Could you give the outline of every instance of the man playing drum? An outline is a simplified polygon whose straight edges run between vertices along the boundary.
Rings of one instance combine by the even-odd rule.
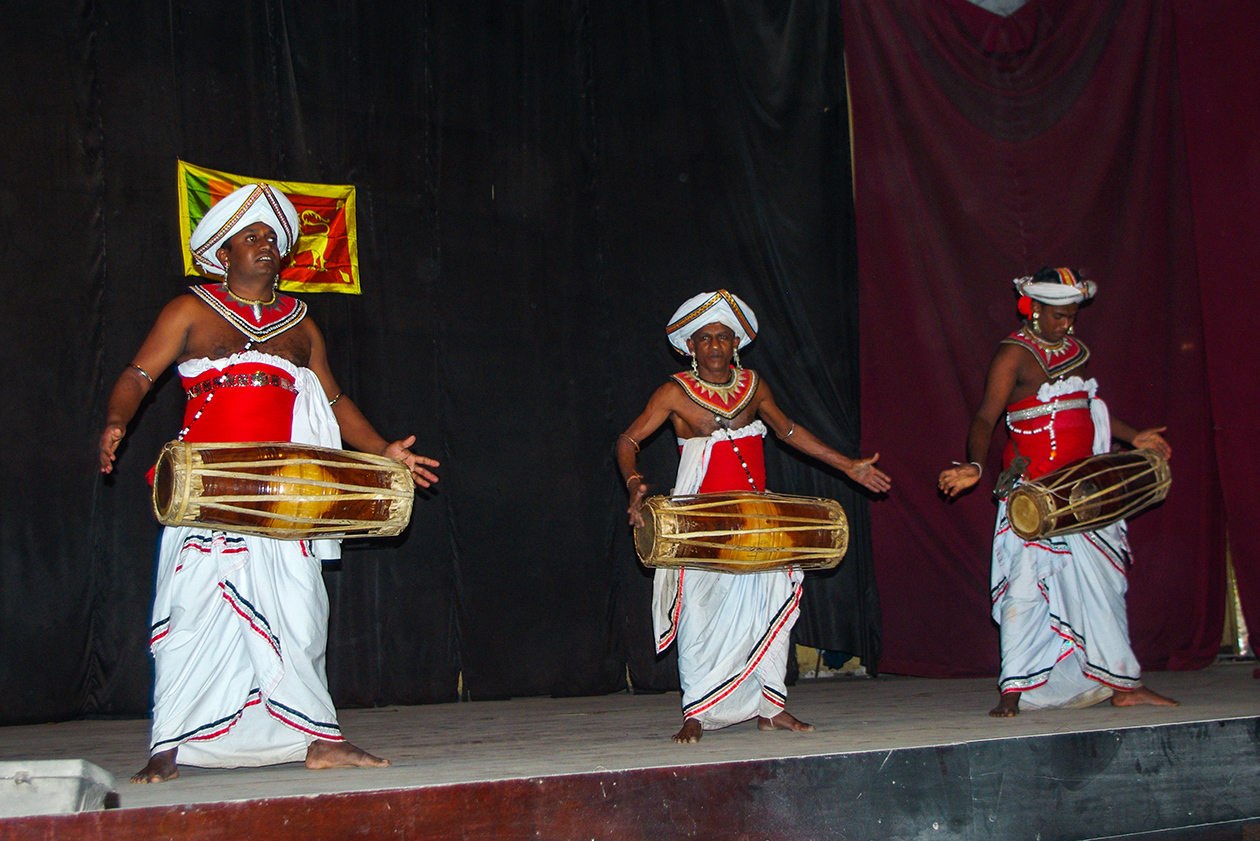
[[[757,373],[740,365],[738,349],[756,338],[757,318],[741,299],[724,290],[699,294],[685,302],[672,317],[666,333],[673,347],[692,358],[692,371],[676,374],[652,395],[645,410],[617,440],[616,457],[630,494],[629,519],[632,526],[642,526],[641,505],[649,487],[637,468],[638,444],[669,421],[680,443],[680,462],[673,494],[733,491],[766,491],[762,440],[768,425],[783,442],[841,471],[871,491],[884,492],[890,487],[889,477],[873,466],[879,455],[859,460],[847,458],[786,417]],[[787,712],[785,678],[790,631],[798,615],[803,573],[796,567],[749,575],[674,568],[655,571],[653,609],[657,653],[677,640],[684,723],[672,740],[681,743],[697,743],[704,729],[716,729],[757,717],[759,730],[814,730]]]
[[[342,737],[328,690],[324,664],[329,606],[321,574],[321,560],[339,556],[337,541],[277,540],[199,528],[167,528],[162,535],[151,638],[156,678],[150,761],[131,781],[161,782],[178,777],[177,761],[209,767],[240,767],[302,760],[311,769],[389,764],[351,745]],[[192,234],[190,246],[201,267],[225,281],[191,288],[164,308],[136,356],[114,385],[100,442],[100,471],[109,473],[127,426],[159,374],[175,362],[189,398],[181,441],[288,441],[337,448],[343,440],[356,449],[397,459],[407,465],[417,486],[427,487],[438,478],[427,469],[439,463],[409,452],[415,436],[391,443],[382,438],[337,384],[329,368],[323,336],[306,314],[306,304],[276,291],[281,263],[299,236],[298,215],[286,196],[266,185],[253,183],[232,193],[210,209]]]
[[[1078,708],[1110,698],[1113,705],[1177,705],[1140,684],[1140,667],[1129,645],[1125,599],[1129,550],[1124,520],[1089,532],[1026,541],[1014,534],[1007,517],[1007,496],[1016,479],[1035,479],[1074,461],[1110,451],[1113,438],[1167,457],[1172,453],[1159,428],[1140,431],[1109,414],[1105,403],[1096,397],[1097,381],[1084,378],[1089,349],[1071,335],[1080,304],[1094,296],[1096,285],[1061,267],[1014,280],[1025,323],[1001,343],[989,368],[983,400],[971,424],[967,440],[967,463],[941,472],[938,488],[951,499],[978,483],[994,430],[1003,413],[1011,434],[1002,459],[1012,481],[1000,482],[998,514],[992,553],[991,591],[994,618],[1000,626],[1001,661],[1000,702],[989,714],[996,717],[1016,716],[1022,699],[1031,708]]]

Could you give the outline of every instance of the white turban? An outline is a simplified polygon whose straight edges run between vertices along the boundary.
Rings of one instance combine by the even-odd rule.
[[[258,183],[244,186],[234,191],[211,207],[197,225],[190,238],[190,249],[195,260],[206,273],[226,276],[227,269],[219,260],[217,252],[231,236],[247,226],[260,221],[270,226],[277,237],[277,246],[282,257],[287,255],[300,234],[298,214],[289,199],[281,192],[266,184]]]
[[[740,298],[722,288],[714,292],[701,293],[685,301],[672,316],[666,329],[669,342],[682,353],[690,355],[686,342],[697,329],[712,323],[720,323],[732,329],[740,340],[740,347],[747,346],[756,336],[758,324],[755,314]]]
[[[1062,306],[1080,302],[1093,298],[1098,290],[1094,282],[1080,278],[1071,270],[1066,268],[1042,269],[1036,275],[1018,278],[1013,281],[1020,294],[1042,303],[1054,306]]]

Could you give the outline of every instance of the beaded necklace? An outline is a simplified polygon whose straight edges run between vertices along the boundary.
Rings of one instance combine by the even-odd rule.
[[[277,288],[273,280],[272,292],[269,300],[256,300],[245,298],[236,294],[231,288],[229,284],[225,281],[223,285],[228,296],[233,300],[239,303],[250,307],[256,321],[261,321],[262,317],[261,307],[269,307],[275,304],[277,300]]]

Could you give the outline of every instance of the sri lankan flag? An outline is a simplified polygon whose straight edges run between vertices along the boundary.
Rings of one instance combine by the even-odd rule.
[[[277,181],[236,175],[202,168],[178,160],[178,184],[179,218],[182,242],[186,245],[193,229],[212,205],[239,187],[251,183],[266,183],[284,192],[299,214],[300,234],[280,275],[280,289],[285,291],[361,293],[358,268],[355,191],[354,185],[332,185]],[[183,249],[185,275],[201,276],[187,247]]]

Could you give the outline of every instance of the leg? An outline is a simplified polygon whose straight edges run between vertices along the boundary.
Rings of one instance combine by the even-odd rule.
[[[703,733],[703,729],[700,721],[694,718],[689,718],[684,721],[684,725],[677,733],[672,736],[672,741],[679,744],[693,744],[698,743],[701,738]]]
[[[152,755],[146,766],[130,778],[130,783],[137,784],[158,783],[176,779],[179,775],[176,759],[177,748],[173,748]]]
[[[1138,705],[1179,706],[1179,702],[1162,696],[1143,686],[1130,690],[1115,689],[1111,698],[1112,706],[1134,706]]]
[[[1001,718],[1008,717],[1013,717],[1019,714],[1019,707],[1020,693],[1016,692],[1001,693],[999,703],[989,713],[990,716]]]
[[[782,711],[770,718],[762,716],[758,717],[758,729],[762,731],[785,730],[796,732],[812,732],[816,729],[813,725],[802,722],[786,711]]]
[[[313,770],[359,767],[388,767],[391,763],[370,754],[345,741],[314,740],[308,747],[305,762],[307,768]]]

